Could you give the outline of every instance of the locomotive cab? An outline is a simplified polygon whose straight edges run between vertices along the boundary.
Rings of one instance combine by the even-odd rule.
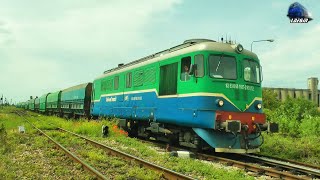
[[[197,93],[203,92],[212,94],[209,100],[196,101],[199,115],[204,108],[212,110],[214,115],[212,124],[206,124],[210,127],[193,128],[195,132],[211,146],[218,152],[258,152],[263,142],[261,131],[278,132],[278,125],[274,123],[267,123],[262,110],[262,90],[261,86],[262,78],[262,70],[256,55],[246,50],[241,45],[237,45],[224,44],[231,46],[234,50],[234,52],[203,51],[201,54],[203,57],[203,63],[197,63],[195,56],[193,65],[191,65],[195,72],[191,73],[193,81],[189,81],[195,85],[188,84]],[[197,73],[199,71],[204,74],[201,78]],[[188,106],[184,108],[195,108]],[[205,120],[199,118],[203,123]]]

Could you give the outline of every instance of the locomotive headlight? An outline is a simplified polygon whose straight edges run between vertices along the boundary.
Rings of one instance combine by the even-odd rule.
[[[256,107],[259,111],[262,107],[262,104],[260,103],[259,102],[256,106]]]
[[[218,98],[217,103],[217,105],[221,107],[224,105],[224,101],[223,100],[219,100]]]
[[[242,53],[242,52],[244,49],[242,45],[240,44],[239,43],[236,47],[236,52],[238,53]]]

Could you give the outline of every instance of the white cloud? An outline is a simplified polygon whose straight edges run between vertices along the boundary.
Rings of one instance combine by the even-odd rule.
[[[17,100],[25,100],[31,95],[40,95],[49,91],[53,91],[81,83],[91,81],[105,70],[113,67],[120,61],[132,59],[128,56],[132,50],[143,45],[146,38],[144,32],[161,13],[161,18],[165,17],[166,12],[173,11],[174,6],[181,0],[151,1],[109,1],[79,2],[69,3],[65,1],[58,1],[54,3],[40,3],[34,0],[23,5],[11,1],[6,2],[1,5],[4,10],[0,12],[0,60],[1,64],[0,79],[0,94],[2,93]]]
[[[115,67],[120,62],[125,63],[178,43],[185,39],[201,37],[206,38],[216,38],[226,33],[241,42],[246,47],[250,47],[251,41],[266,37],[275,38],[275,42],[262,45],[255,44],[253,49],[261,52],[264,47],[270,47],[270,51],[262,54],[258,53],[264,68],[264,85],[285,86],[295,86],[301,83],[301,87],[305,87],[307,78],[311,76],[319,76],[319,56],[317,44],[319,40],[319,25],[313,26],[316,19],[307,24],[291,25],[285,15],[290,2],[279,3],[275,0],[262,5],[251,2],[239,5],[245,5],[246,9],[223,7],[224,1],[201,3],[189,1],[178,7],[181,0],[143,0],[139,1],[123,0],[119,1],[115,0],[76,1],[68,0],[45,1],[33,0],[26,1],[2,0],[0,15],[0,92],[17,100],[24,100],[31,95],[40,95],[46,92],[61,89],[84,82],[91,81],[105,70]],[[315,0],[305,3],[312,13],[319,9]],[[297,36],[297,31],[305,30]],[[241,14],[244,18],[236,18]]]
[[[22,22],[18,21],[13,24],[17,38],[21,47],[41,48],[44,46],[50,48],[58,48],[62,47],[65,49],[92,51],[105,52],[107,48],[111,51],[121,51],[138,45],[141,39],[145,38],[143,35],[143,31],[146,27],[148,23],[152,23],[155,14],[170,10],[176,2],[174,1],[142,1],[138,2],[132,1],[113,1],[111,2],[98,4],[94,6],[84,7],[72,9],[68,9],[61,13],[64,15],[54,19],[44,19],[33,21]]]
[[[275,41],[275,46],[267,52],[260,55],[260,58],[263,66],[265,79],[264,85],[268,86],[286,87],[301,88],[306,88],[306,84],[307,78],[311,77],[320,77],[320,55],[319,51],[320,33],[320,24],[318,24],[313,26],[309,29],[303,31],[294,37],[288,37],[280,38]]]

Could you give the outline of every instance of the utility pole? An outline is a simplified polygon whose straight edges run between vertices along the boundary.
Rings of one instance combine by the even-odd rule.
[[[0,106],[1,109],[3,106],[3,93],[0,100],[1,103]]]

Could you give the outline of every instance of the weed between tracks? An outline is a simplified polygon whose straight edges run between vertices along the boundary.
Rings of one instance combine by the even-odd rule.
[[[5,128],[6,133],[6,144],[1,138],[0,149],[1,150],[0,157],[0,179],[72,179],[72,177],[77,177],[77,179],[93,179],[91,175],[78,166],[69,158],[64,155],[64,153],[54,148],[52,144],[48,142],[46,137],[41,136],[27,124],[18,116],[14,114],[8,114],[8,111],[1,109],[0,112],[0,124],[4,124],[4,128],[1,128],[1,132],[2,136]],[[24,125],[27,131],[23,134],[18,132],[18,125]],[[6,148],[10,149],[6,151],[2,150]]]
[[[48,136],[49,135],[66,147],[73,153],[90,164],[99,171],[101,172],[110,179],[125,179],[128,177],[140,179],[161,179],[161,174],[155,172],[144,168],[140,168],[136,163],[132,162],[127,162],[118,157],[116,157],[109,155],[104,150],[95,147],[81,139],[64,132],[52,131],[54,132],[47,132]]]
[[[106,120],[98,121],[76,120],[67,120],[55,117],[50,117],[28,112],[28,115],[32,115],[28,119],[39,128],[45,130],[56,129],[56,127],[60,127],[88,137],[102,143],[125,152],[181,173],[187,175],[200,179],[254,179],[253,177],[246,175],[244,171],[236,168],[224,166],[217,163],[211,163],[204,161],[172,157],[167,153],[159,152],[149,144],[143,143],[133,138],[129,138],[122,132],[113,128],[115,122]],[[39,136],[30,126],[25,123],[17,115],[9,114],[11,118],[4,120],[0,117],[0,124],[4,122],[5,126],[12,133],[11,137],[19,139],[17,135],[25,137],[20,140],[16,141],[13,146],[17,149],[17,147],[22,148],[9,155],[3,155],[0,157],[7,165],[0,165],[0,177],[10,177],[17,178],[26,177],[30,178],[37,177],[42,179],[43,175],[46,174],[49,179],[57,179],[51,177],[76,177],[76,179],[87,179],[89,175],[78,176],[79,170],[84,174],[80,167],[71,165],[71,161],[59,151],[55,150],[45,137]],[[76,139],[69,139],[67,135],[62,135],[63,133],[59,132],[55,134],[53,130],[52,135],[54,135],[56,140],[65,145],[68,145],[73,152],[80,155],[100,170],[109,177],[113,179],[161,179],[160,175],[136,166],[134,162],[127,162],[115,157],[111,157],[101,150],[98,150]],[[101,137],[101,125],[109,125],[109,134],[107,138]],[[26,134],[18,134],[15,129],[23,123],[26,127]],[[15,171],[21,167],[21,163],[25,165],[19,174],[10,173]],[[56,168],[55,169],[43,174],[45,167]],[[30,169],[26,168],[27,164],[31,164],[34,162],[40,166],[31,165]],[[70,166],[71,171],[65,172],[65,166]],[[22,159],[17,159],[20,154],[24,154]],[[1,112],[7,115],[9,110],[7,108],[6,113]],[[14,164],[20,160],[20,165]],[[54,176],[57,171],[60,176]],[[68,162],[67,165],[63,163],[64,161]],[[64,160],[58,159],[64,157]],[[52,161],[57,163],[48,163]]]

